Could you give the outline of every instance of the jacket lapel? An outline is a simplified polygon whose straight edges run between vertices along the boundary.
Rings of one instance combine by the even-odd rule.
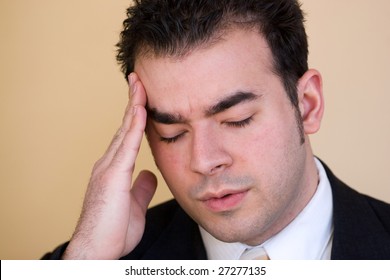
[[[361,194],[350,188],[336,177],[324,163],[323,163],[332,188],[333,198],[333,213],[334,232],[331,259],[381,259],[390,256],[390,238],[389,233],[384,227],[377,215],[373,205],[382,203]]]
[[[141,259],[158,259],[171,260],[175,259],[186,260],[207,259],[206,253],[198,226],[178,205],[178,210],[175,214],[170,224],[152,246],[144,255]]]

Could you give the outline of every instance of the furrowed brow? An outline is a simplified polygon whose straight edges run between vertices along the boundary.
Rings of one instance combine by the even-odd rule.
[[[251,92],[243,92],[239,91],[223,99],[214,105],[209,108],[206,112],[206,116],[211,116],[222,112],[232,107],[241,103],[251,101],[256,99],[261,96],[259,96]]]
[[[174,124],[185,123],[185,119],[180,115],[173,114],[159,111],[155,108],[149,108],[147,109],[148,113],[148,116],[154,121],[158,123],[165,124]]]
[[[224,111],[238,104],[254,100],[262,96],[260,96],[255,94],[251,92],[243,92],[239,91],[223,99],[208,109],[205,114],[208,117],[215,115]],[[158,109],[154,108],[147,108],[148,117],[149,117],[154,121],[158,123],[170,125],[168,124],[180,124],[188,122],[182,115],[158,111]]]

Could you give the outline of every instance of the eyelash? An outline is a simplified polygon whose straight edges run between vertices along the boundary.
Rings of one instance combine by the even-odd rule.
[[[169,138],[164,137],[160,137],[160,141],[169,144],[176,142],[178,139],[184,135],[184,133],[180,134],[176,136]]]
[[[238,128],[242,128],[250,124],[253,119],[253,116],[252,116],[248,118],[240,121],[230,122],[226,122],[225,124],[230,127]]]
[[[237,128],[241,128],[245,127],[250,124],[253,119],[253,116],[252,116],[248,118],[240,121],[231,122],[227,122],[225,123],[228,127]],[[160,137],[160,141],[169,144],[174,143],[185,134],[185,132],[183,133],[173,137],[168,138],[164,137]]]

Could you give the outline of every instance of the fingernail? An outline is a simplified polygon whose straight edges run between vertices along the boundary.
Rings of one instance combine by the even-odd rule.
[[[135,92],[135,87],[134,85],[135,81],[134,74],[132,73],[128,76],[129,82],[130,92],[132,96]]]
[[[128,77],[129,85],[132,86],[134,82],[134,77],[133,73],[130,73]]]

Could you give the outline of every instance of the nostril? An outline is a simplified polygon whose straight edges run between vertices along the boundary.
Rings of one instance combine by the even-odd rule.
[[[213,173],[217,171],[223,167],[222,163],[221,165],[216,166],[210,170],[210,173]]]

